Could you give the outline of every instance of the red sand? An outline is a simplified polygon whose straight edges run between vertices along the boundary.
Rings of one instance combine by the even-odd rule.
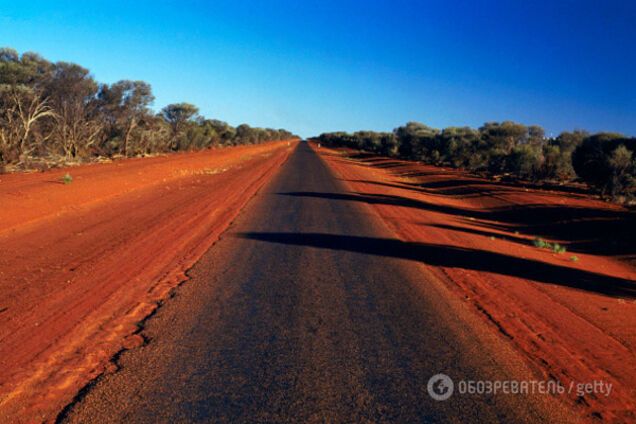
[[[613,216],[628,213],[618,206],[605,203],[582,194],[538,190],[503,184],[473,177],[458,171],[380,157],[348,159],[355,152],[320,148],[324,160],[351,189],[353,198],[370,204],[402,241],[426,244],[449,254],[436,260],[422,259],[423,264],[460,296],[523,354],[541,378],[556,378],[566,385],[601,380],[614,384],[611,395],[577,397],[574,393],[567,395],[583,416],[619,422],[636,420],[636,307],[635,296],[636,271],[629,263],[601,254],[570,252],[560,255],[531,245],[535,236],[552,232],[561,236],[550,239],[583,251],[603,249],[603,242],[588,244],[582,243],[577,232],[605,222]],[[600,285],[586,286],[580,281],[590,277]],[[569,216],[579,217],[553,226],[555,221]],[[619,289],[623,282],[629,289]],[[577,262],[572,261],[573,254],[579,258]]]
[[[0,393],[0,422],[22,422],[51,421],[88,381],[115,365],[108,361],[120,350],[144,343],[136,325],[153,312],[161,300],[169,296],[172,289],[187,278],[185,272],[214,242],[258,189],[283,163],[291,150],[287,142],[259,145],[90,165],[34,174],[0,175]],[[67,171],[73,176],[73,183],[64,186],[60,179]]]

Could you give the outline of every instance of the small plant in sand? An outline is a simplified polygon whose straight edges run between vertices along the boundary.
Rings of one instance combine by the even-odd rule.
[[[553,252],[554,252],[558,254],[562,254],[566,252],[568,250],[564,247],[557,243],[553,244],[552,247]]]
[[[73,177],[68,173],[66,173],[62,178],[62,182],[66,185],[71,184],[73,180]]]
[[[579,260],[580,259],[576,256],[574,255],[570,257],[570,260],[573,262],[578,262]]]
[[[566,247],[559,244],[560,243],[555,243],[553,244],[541,238],[535,238],[533,242],[534,246],[538,248],[547,249],[551,249],[554,253],[561,254],[565,253],[567,251]]]

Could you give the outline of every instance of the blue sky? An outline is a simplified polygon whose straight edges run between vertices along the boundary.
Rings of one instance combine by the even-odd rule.
[[[173,102],[186,101],[198,105],[204,115],[237,124],[286,128],[308,137],[325,131],[366,129],[389,130],[413,119],[438,128],[455,125],[479,126],[487,121],[511,120],[544,126],[549,134],[577,128],[593,131],[612,130],[636,136],[636,2],[631,0],[527,1],[371,1],[330,0],[194,1],[0,1],[0,44],[23,51],[36,51],[51,60],[73,61],[90,69],[99,81],[111,83],[121,79],[140,79],[151,83],[156,96],[155,109]]]

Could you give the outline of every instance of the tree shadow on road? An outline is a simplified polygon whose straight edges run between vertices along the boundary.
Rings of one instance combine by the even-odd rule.
[[[394,239],[352,236],[317,233],[285,233],[277,232],[271,233],[251,232],[238,234],[242,238],[274,243],[327,249],[417,261],[428,265],[488,272],[535,281],[540,283],[553,284],[608,296],[626,298],[636,298],[636,281],[613,277],[527,259],[519,258],[493,252],[442,245],[402,241]]]

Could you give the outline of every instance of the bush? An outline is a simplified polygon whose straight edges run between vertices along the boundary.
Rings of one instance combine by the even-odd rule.
[[[566,252],[568,250],[564,247],[557,243],[556,243],[552,245],[552,248],[553,252],[560,254],[562,254]]]
[[[507,121],[500,123],[492,122],[484,124],[479,130],[463,127],[450,127],[440,131],[417,122],[410,122],[396,129],[391,133],[379,133],[368,131],[361,131],[351,134],[341,132],[320,134],[315,140],[328,146],[353,148],[388,156],[396,156],[404,159],[422,161],[437,165],[447,165],[475,172],[505,173],[522,179],[536,181],[549,180],[563,182],[572,181],[578,176],[590,186],[605,195],[631,197],[636,190],[636,139],[625,137],[619,134],[600,133],[591,136],[583,131],[564,132],[555,138],[546,138],[541,127],[524,125]]]
[[[636,148],[636,138],[627,138],[619,134],[601,133],[587,138],[577,147],[572,156],[573,167],[576,172],[587,184],[596,189],[604,196],[615,198],[619,195],[632,196],[635,188],[636,166],[634,159],[634,152]]]
[[[508,160],[508,171],[521,178],[526,179],[539,179],[541,172],[541,168],[543,164],[544,160],[541,148],[542,147],[526,144],[514,147]]]
[[[581,144],[583,140],[589,136],[586,132],[580,131],[573,132],[563,132],[557,138],[549,140],[545,146],[543,154],[544,158],[542,173],[542,178],[553,179],[557,179],[561,181],[567,181],[575,178],[576,174],[572,164],[572,152]]]
[[[538,248],[546,249],[550,249],[551,250],[555,253],[561,254],[566,252],[567,251],[566,247],[556,243],[553,244],[541,238],[535,238],[533,242],[534,246]]]

